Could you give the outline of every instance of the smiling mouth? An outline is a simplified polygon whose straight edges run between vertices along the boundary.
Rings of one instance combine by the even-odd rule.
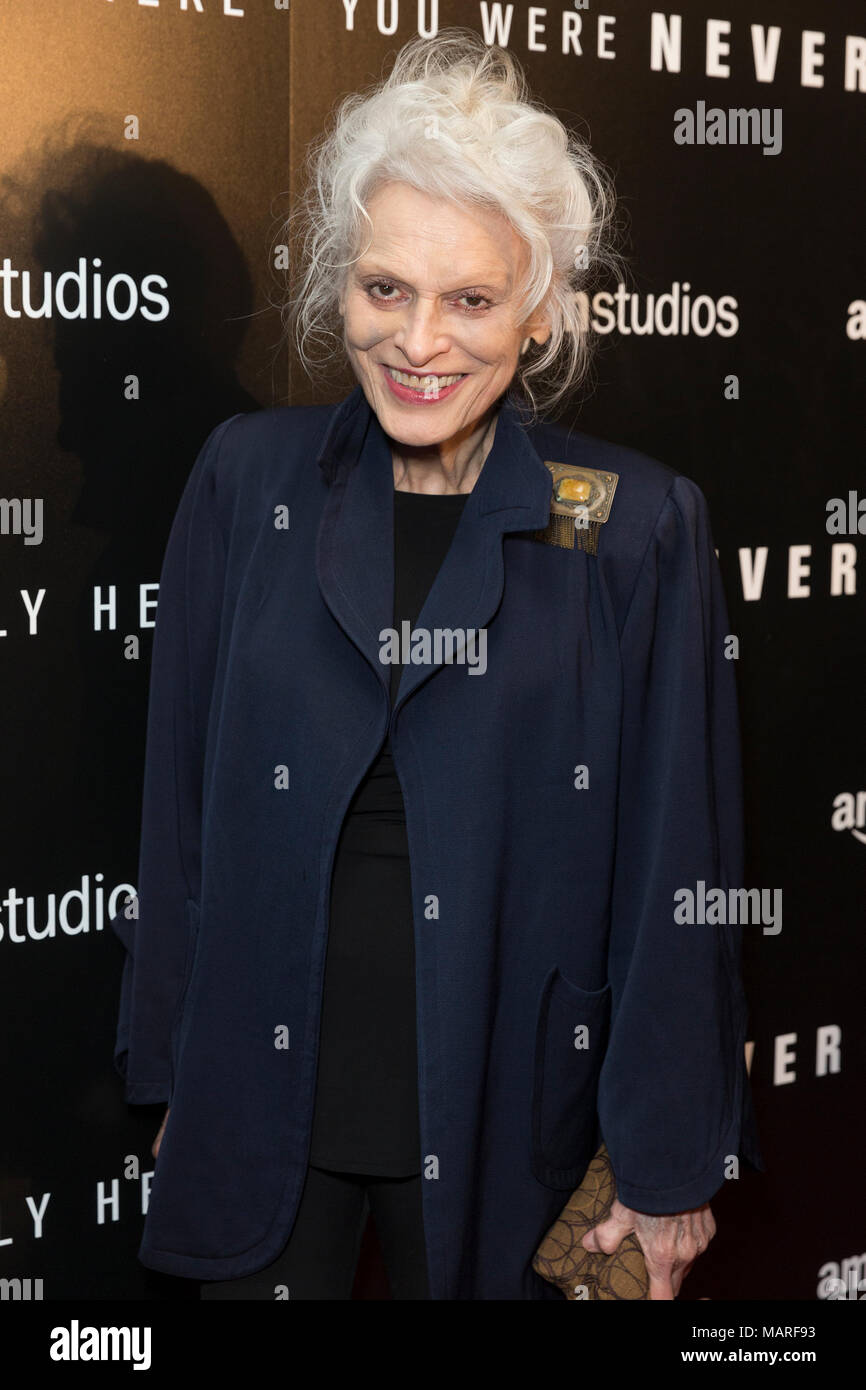
[[[393,368],[387,364],[382,364],[393,380],[411,389],[420,390],[432,388],[441,390],[457,382],[467,374],[461,373],[441,376],[431,373],[420,376]]]

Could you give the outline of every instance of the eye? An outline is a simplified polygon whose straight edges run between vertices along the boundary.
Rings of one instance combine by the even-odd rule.
[[[380,304],[395,304],[399,302],[400,291],[394,283],[383,279],[377,279],[364,285],[365,292],[371,301]],[[492,301],[482,294],[467,290],[454,301],[458,305],[463,301],[470,301],[461,306],[463,312],[469,315],[483,312],[492,306]]]
[[[379,280],[365,284],[365,289],[368,296],[376,302],[383,303],[395,302],[394,297],[391,293],[384,297],[374,293],[375,290],[396,291],[397,287],[391,282],[384,280]]]
[[[472,292],[466,292],[459,298],[465,300],[472,300],[479,301],[478,303],[469,307],[465,312],[476,313],[490,307],[491,301],[484,296],[480,294]]]

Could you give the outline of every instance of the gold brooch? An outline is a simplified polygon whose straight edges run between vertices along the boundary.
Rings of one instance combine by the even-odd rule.
[[[551,472],[553,483],[550,517],[547,527],[528,532],[532,538],[564,548],[572,549],[576,547],[591,554],[597,554],[599,527],[608,519],[619,475],[611,472],[544,460],[545,465]]]

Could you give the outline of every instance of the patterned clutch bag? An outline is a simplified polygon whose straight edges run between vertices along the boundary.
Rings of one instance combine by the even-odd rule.
[[[615,1182],[606,1147],[603,1143],[590,1163],[582,1181],[545,1237],[533,1258],[532,1267],[543,1278],[560,1289],[568,1300],[647,1300],[649,1296],[649,1281],[641,1247],[634,1233],[627,1235],[612,1255],[584,1250],[581,1241],[588,1230],[608,1216],[616,1194]]]

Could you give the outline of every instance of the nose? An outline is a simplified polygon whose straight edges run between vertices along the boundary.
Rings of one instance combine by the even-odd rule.
[[[395,345],[400,349],[412,367],[421,368],[437,357],[447,352],[450,345],[450,338],[444,330],[440,308],[436,301],[418,296],[412,303],[403,309],[394,338]]]

